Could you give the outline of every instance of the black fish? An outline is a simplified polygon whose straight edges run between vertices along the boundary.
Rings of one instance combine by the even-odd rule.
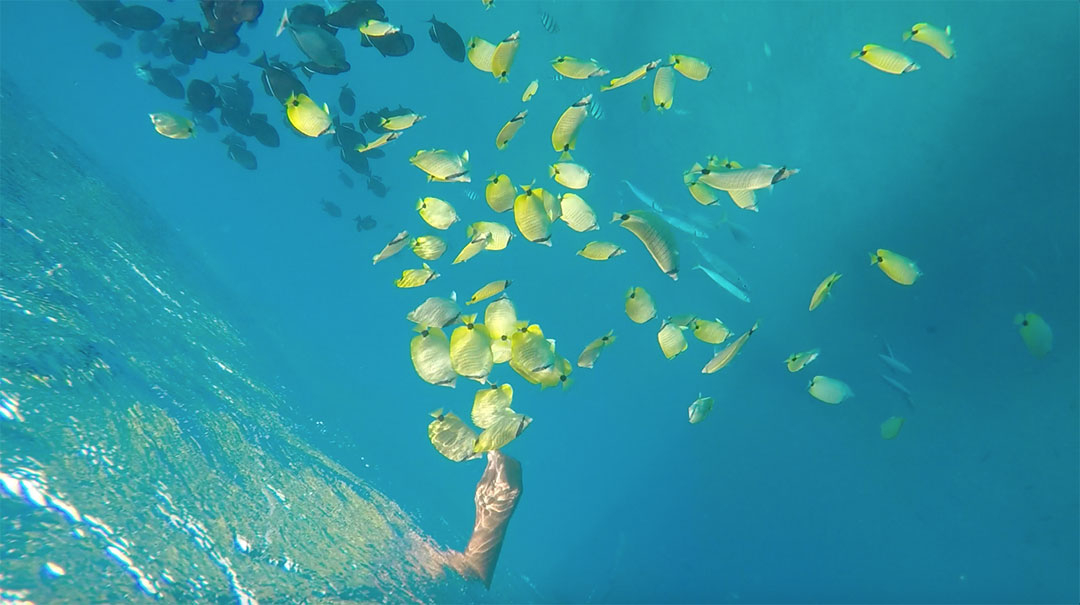
[[[95,51],[99,52],[108,58],[115,59],[121,56],[122,52],[122,47],[115,43],[111,42],[104,42],[95,47]]]
[[[340,156],[343,162],[352,169],[356,173],[365,175],[370,174],[370,168],[365,154],[358,152],[354,149],[342,147],[340,152]]]
[[[257,169],[257,159],[254,154],[245,148],[238,145],[229,145],[227,153],[228,157],[236,162],[244,168],[249,170],[253,170]]]
[[[265,146],[275,148],[280,146],[280,138],[278,133],[274,127],[268,123],[267,114],[251,114],[249,118],[249,125],[253,131],[256,139]]]
[[[224,83],[218,82],[217,78],[212,79],[210,82],[218,87],[223,104],[244,114],[250,113],[253,107],[254,101],[254,96],[249,86],[247,81],[239,77],[239,75],[233,75],[233,81]]]
[[[264,52],[259,58],[255,60],[251,64],[261,68],[263,72],[260,78],[265,92],[283,104],[293,94],[307,94],[307,90],[303,83],[283,64],[278,62],[271,65]]]
[[[219,105],[219,100],[213,86],[207,82],[199,79],[193,79],[189,81],[187,89],[187,101],[192,110],[204,114],[209,112]]]
[[[202,32],[202,27],[200,23],[186,21],[181,18],[165,37],[168,42],[168,47],[174,59],[185,65],[192,65],[198,59],[205,59],[208,51],[200,44],[199,37]]]
[[[545,11],[540,11],[540,20],[545,30],[552,34],[558,33],[560,28],[557,22]]]
[[[245,136],[254,136],[255,132],[255,127],[252,123],[251,115],[247,113],[241,112],[234,108],[229,106],[223,106],[221,109],[221,119],[223,124],[234,129],[237,132]]]
[[[324,7],[318,5],[305,3],[293,6],[288,12],[288,21],[295,25],[302,25],[321,26],[326,23],[326,16]]]
[[[326,17],[326,23],[337,28],[350,29],[357,29],[360,23],[373,19],[380,21],[386,21],[386,11],[374,0],[357,0],[344,5]]]
[[[77,3],[89,14],[93,17],[95,21],[109,21],[113,12],[123,7],[123,3],[118,0],[77,0]]]
[[[350,116],[353,114],[356,108],[356,100],[354,92],[345,84],[342,88],[339,97],[339,107],[343,113]]]
[[[338,174],[339,180],[341,180],[344,185],[350,189],[354,187],[354,183],[352,179],[343,171],[339,170]]]
[[[371,112],[365,112],[360,118],[360,122],[365,131],[370,131],[378,133],[386,132],[381,125],[383,116],[377,113]]]
[[[376,176],[369,176],[367,185],[369,190],[373,192],[378,198],[384,198],[388,192],[388,188],[380,178]]]
[[[358,216],[354,218],[357,224],[357,231],[362,231],[374,229],[377,225],[376,220],[371,216]]]
[[[342,66],[334,67],[323,66],[313,61],[309,61],[301,65],[302,72],[310,79],[312,74],[317,73],[328,75],[335,75],[349,71],[352,65],[345,61]]]
[[[337,145],[343,148],[353,150],[358,146],[366,143],[365,137],[349,124],[340,122],[338,118],[334,118],[335,130],[331,140]]]
[[[240,42],[236,49],[237,54],[241,57],[246,58],[250,53],[250,47],[245,43]]]
[[[136,72],[138,76],[151,85],[157,88],[167,96],[176,99],[185,99],[185,93],[184,87],[181,82],[166,69],[153,68],[149,63],[136,67]]]
[[[371,37],[363,34],[361,41],[363,46],[372,46],[376,48],[382,56],[403,56],[409,53],[413,48],[415,43],[413,37],[402,30],[385,36]]]
[[[325,213],[331,216],[336,218],[341,216],[342,214],[340,207],[335,204],[324,199],[325,200],[321,200],[322,208]]]
[[[433,15],[429,22],[432,24],[429,30],[429,35],[432,41],[438,43],[446,55],[457,62],[463,62],[466,54],[464,43],[459,33],[446,23],[440,21]]]
[[[212,31],[208,30],[200,33],[198,38],[201,46],[207,50],[219,54],[227,53],[239,47],[240,43],[240,39],[235,32],[227,31]]]
[[[261,15],[264,8],[262,0],[200,0],[200,5],[207,23],[207,29],[217,32],[223,32],[227,31],[235,33],[242,23],[254,24]]]
[[[123,6],[112,11],[111,16],[112,21],[120,25],[134,30],[143,31],[148,31],[156,29],[164,23],[164,18],[156,11],[148,7],[137,5],[130,5],[128,6]]]

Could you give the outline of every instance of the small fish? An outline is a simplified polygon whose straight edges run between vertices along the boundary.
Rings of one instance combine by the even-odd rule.
[[[579,190],[586,188],[591,178],[591,174],[585,167],[573,162],[558,162],[549,166],[549,176],[558,183],[570,189]]]
[[[491,236],[487,241],[485,249],[491,251],[496,251],[505,249],[513,235],[509,228],[501,223],[484,221],[479,221],[469,225],[466,229],[466,233],[467,237],[472,238],[479,234],[485,233]]]
[[[700,239],[709,239],[709,234],[697,226],[683,219],[668,213],[660,213],[659,216],[670,225],[676,229]]]
[[[504,447],[520,435],[532,423],[532,418],[525,415],[509,411],[499,415],[492,425],[481,432],[474,445],[474,452],[494,451]]]
[[[429,30],[429,36],[433,42],[438,43],[446,55],[456,62],[463,62],[466,56],[465,45],[459,33],[446,23],[439,21],[433,14],[431,18],[428,22],[432,24]]]
[[[601,91],[606,91],[621,87],[644,78],[649,72],[657,68],[661,61],[655,60],[644,64],[636,68],[627,74],[617,78],[611,79],[607,85],[601,87]]]
[[[851,58],[856,58],[881,71],[895,75],[899,75],[920,69],[920,66],[909,57],[899,52],[888,49],[875,44],[866,44],[861,49],[851,53]]]
[[[400,28],[387,22],[374,19],[370,19],[359,24],[358,28],[361,33],[369,37],[378,37],[387,36],[399,32]]]
[[[513,117],[501,128],[496,137],[495,143],[498,150],[503,150],[516,134],[519,129],[523,126],[525,118],[527,117],[528,111],[524,110]]]
[[[440,408],[429,414],[436,419],[428,425],[428,436],[432,444],[440,454],[452,461],[457,462],[480,457],[482,455],[474,450],[478,439],[478,435],[453,413],[445,412]]]
[[[593,368],[595,362],[598,358],[602,350],[611,344],[615,341],[614,331],[612,330],[603,336],[594,340],[587,345],[579,356],[577,363],[578,367],[589,368]]]
[[[393,283],[399,288],[413,288],[422,286],[438,278],[439,274],[434,271],[426,263],[422,263],[422,268],[418,269],[407,269],[403,271],[401,277]]]
[[[719,319],[711,320],[696,318],[692,318],[689,323],[689,328],[692,329],[694,336],[699,340],[706,343],[715,345],[723,343],[731,334],[730,330]]]
[[[473,424],[482,429],[488,428],[497,422],[499,417],[507,413],[513,413],[511,407],[513,399],[513,389],[511,385],[505,384],[500,386],[493,383],[478,390],[475,396],[471,413]]]
[[[896,372],[909,375],[912,373],[910,368],[896,358],[893,353],[887,342],[884,343],[886,354],[878,354],[879,358],[890,368]]]
[[[659,345],[665,357],[670,360],[682,353],[688,348],[688,344],[683,333],[684,327],[666,320],[662,324],[657,336]]]
[[[876,265],[892,280],[902,285],[913,285],[922,274],[915,262],[899,254],[883,249],[879,249],[875,252],[869,253],[871,265]]]
[[[704,366],[701,372],[708,374],[714,373],[727,366],[739,352],[749,339],[752,334],[759,328],[759,322],[756,322],[751,328],[737,339],[715,354],[713,358]]]
[[[539,80],[533,80],[527,87],[523,93],[521,98],[522,102],[527,102],[535,95],[538,90],[539,84]]]
[[[380,122],[380,127],[386,130],[395,131],[402,131],[412,127],[417,123],[427,117],[410,112],[393,116],[383,117]]]
[[[492,73],[492,61],[496,46],[490,42],[474,35],[466,44],[466,55],[472,65],[482,72]]]
[[[342,215],[341,208],[337,205],[329,201],[325,200],[321,200],[322,210],[327,214],[332,217],[338,218]]]
[[[483,231],[475,233],[471,236],[469,241],[455,258],[451,264],[458,264],[469,260],[487,248],[493,238],[490,232]]]
[[[905,421],[906,420],[902,417],[893,416],[884,421],[881,425],[880,430],[881,437],[886,440],[890,440],[896,437],[899,433]]]
[[[591,241],[576,254],[590,260],[599,261],[609,260],[626,252],[626,251],[617,245],[610,242],[598,241]]]
[[[793,373],[799,371],[817,359],[820,353],[820,349],[816,348],[811,350],[799,353],[792,354],[785,361],[788,370]]]
[[[664,211],[656,201],[651,197],[627,180],[621,180],[637,198],[648,207],[658,213],[663,213]]]
[[[847,384],[839,380],[820,375],[814,377],[808,385],[807,390],[813,397],[823,402],[830,404],[838,404],[845,400],[854,396],[853,392]]]
[[[435,326],[417,325],[415,329],[418,335],[414,336],[410,344],[410,354],[414,369],[423,381],[433,385],[454,388],[456,384],[457,374],[453,369],[450,357],[449,339],[441,329]]]
[[[363,216],[359,215],[355,218],[357,231],[365,231],[374,229],[377,225],[376,221],[371,215]]]
[[[592,99],[591,93],[578,100],[563,112],[553,128],[551,140],[554,151],[561,152],[567,160],[570,150],[575,149],[578,133],[585,119],[589,114],[588,106]]]
[[[481,0],[485,10],[489,10],[494,7],[495,3],[495,0]]]
[[[818,307],[831,293],[831,290],[835,284],[842,276],[842,274],[834,272],[827,277],[818,285],[813,294],[809,306],[809,310],[812,311]]]
[[[356,108],[356,101],[355,94],[350,87],[346,84],[342,86],[339,95],[339,107],[344,114],[352,116]]]
[[[880,377],[888,384],[903,396],[909,407],[913,407],[912,397],[910,392],[905,386],[895,379],[885,374],[881,374]]]
[[[697,58],[685,55],[676,54],[669,57],[669,64],[683,76],[695,81],[702,81],[706,79],[711,72],[711,68],[709,64]]]
[[[461,314],[461,310],[456,301],[456,295],[452,294],[451,298],[431,297],[427,299],[407,315],[406,319],[420,326],[442,328],[457,322]]]
[[[671,66],[662,66],[655,70],[653,89],[653,103],[660,112],[671,108],[673,103],[674,89],[675,86],[674,71]]]
[[[359,153],[367,153],[397,139],[401,134],[400,132],[390,131],[382,134],[374,140],[356,146],[355,151]]]
[[[458,221],[459,217],[452,205],[441,199],[433,197],[425,197],[418,200],[416,204],[416,209],[423,220],[433,228],[441,230],[445,230]]]
[[[544,28],[548,33],[553,34],[558,33],[560,30],[558,23],[552,18],[550,14],[544,11],[540,11],[539,15],[541,23]]]
[[[799,169],[790,169],[785,166],[778,168],[765,164],[752,168],[742,168],[717,170],[707,167],[702,169],[698,176],[698,181],[716,189],[727,191],[770,189],[774,184],[787,179],[791,176],[798,173]]]
[[[519,32],[514,32],[496,46],[491,59],[491,73],[499,82],[504,83],[508,81],[508,74],[514,61],[519,45]]]
[[[373,265],[387,259],[401,251],[409,242],[409,233],[406,231],[402,231],[394,237],[391,241],[387,243],[381,251],[373,257]]]
[[[582,80],[594,77],[602,77],[610,72],[605,69],[594,59],[581,59],[565,55],[557,57],[550,62],[555,71],[567,78]]]
[[[679,253],[676,241],[667,223],[657,215],[651,212],[643,210],[635,210],[622,213],[614,212],[612,222],[632,232],[644,245],[660,269],[668,276],[677,281],[679,269]]]
[[[634,322],[639,324],[643,324],[655,318],[657,313],[654,301],[650,294],[643,287],[633,287],[626,292],[625,297],[625,311],[628,317]]]
[[[426,173],[430,181],[445,182],[470,182],[469,169],[469,154],[467,150],[460,156],[446,150],[425,150],[417,151],[408,161]]]
[[[943,30],[927,23],[917,23],[909,30],[903,33],[903,41],[912,40],[925,44],[931,47],[946,59],[951,59],[955,57],[956,53],[951,36],[951,26],[948,26]]]
[[[324,103],[321,108],[309,97],[305,94],[297,94],[293,93],[285,103],[288,121],[297,131],[309,137],[318,137],[325,134],[334,134],[334,129],[333,123],[330,117],[328,105]]]
[[[459,375],[485,384],[494,364],[491,349],[491,337],[484,325],[476,323],[476,314],[461,316],[462,325],[455,328],[450,337],[450,358],[453,369]]]
[[[582,232],[599,229],[595,213],[585,200],[575,193],[567,192],[559,196],[560,208],[560,217],[573,231]]]
[[[525,239],[531,242],[551,247],[551,228],[552,220],[544,204],[544,198],[539,189],[532,188],[516,197],[513,206],[515,224]]]
[[[465,304],[470,305],[475,304],[502,292],[511,285],[511,280],[499,280],[487,283],[475,292]]]
[[[414,254],[420,258],[427,261],[434,261],[441,257],[447,249],[447,243],[441,238],[434,235],[425,235],[414,238],[410,244],[410,247]]]
[[[513,209],[516,195],[516,190],[506,174],[492,176],[488,179],[488,183],[485,188],[485,201],[494,212],[501,213]]]
[[[690,405],[688,410],[689,414],[689,423],[694,424],[701,422],[709,413],[712,410],[714,401],[712,397],[704,397],[699,393],[698,398]]]
[[[354,183],[351,177],[345,173],[341,170],[339,170],[338,173],[339,180],[347,187],[351,189],[354,187]]]
[[[120,57],[122,53],[122,47],[116,43],[110,42],[103,42],[93,49],[110,59],[115,59]]]
[[[195,125],[190,119],[166,112],[150,113],[149,117],[156,131],[163,136],[173,139],[187,139],[195,136]]]
[[[1019,333],[1030,353],[1037,358],[1045,357],[1052,349],[1053,343],[1053,335],[1049,324],[1038,314],[1031,312],[1017,314],[1014,318],[1014,325],[1019,328]]]

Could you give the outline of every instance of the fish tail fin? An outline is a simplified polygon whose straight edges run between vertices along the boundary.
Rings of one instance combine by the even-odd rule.
[[[552,179],[553,178],[558,174],[558,170],[554,164],[549,166],[549,175]]]
[[[569,389],[572,385],[574,381],[574,379],[567,377],[565,379],[561,381],[562,383],[562,390],[565,391]]]
[[[283,14],[276,31],[275,36],[276,37],[280,36],[287,27],[289,23],[288,18],[288,8],[285,8]]]
[[[849,58],[853,59],[857,58],[863,54],[863,52],[860,48],[859,50],[852,51]]]
[[[871,266],[875,265],[879,263],[878,257],[874,252],[870,252],[869,254]]]
[[[263,69],[269,69],[270,67],[267,56],[265,50],[260,57],[250,63],[253,65],[259,67]]]
[[[572,156],[569,151],[570,150],[565,150],[560,154],[559,159],[562,161],[571,161],[573,160]]]
[[[902,37],[904,41],[906,41],[910,40],[914,33],[910,30],[904,32]]]
[[[945,29],[946,36],[951,36],[951,25],[947,25]]]

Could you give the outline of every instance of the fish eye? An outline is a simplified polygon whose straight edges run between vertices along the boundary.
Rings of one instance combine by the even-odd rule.
[[[1022,326],[1028,326],[1028,322],[1026,319],[1022,321]]]

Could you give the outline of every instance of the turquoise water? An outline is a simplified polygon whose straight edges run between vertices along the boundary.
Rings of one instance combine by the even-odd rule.
[[[1075,3],[793,4],[499,2],[491,11],[473,3],[385,3],[390,19],[417,37],[411,55],[384,59],[342,31],[352,71],[305,81],[314,100],[334,105],[343,82],[357,91],[359,111],[403,104],[428,116],[371,164],[391,190],[384,200],[341,183],[336,149],[291,134],[248,62],[265,50],[292,62],[302,58],[290,39],[272,37],[284,4],[269,3],[258,26],[239,32],[252,54],[210,55],[180,79],[243,76],[283,138],[277,150],[250,143],[260,168],[246,172],[227,158],[220,132],[177,142],[154,134],[145,114],[184,108],[134,76],[137,40],[119,41],[73,2],[1,3],[3,72],[3,388],[21,418],[2,422],[4,477],[26,481],[3,492],[3,590],[34,602],[146,600],[140,577],[166,600],[258,601],[722,602],[1075,602],[1078,597],[1078,152],[1077,7]],[[750,285],[752,303],[738,301],[697,272],[689,235],[677,233],[685,260],[677,283],[664,276],[630,234],[605,223],[598,234],[577,234],[557,224],[550,250],[515,237],[507,251],[485,253],[462,265],[434,261],[442,277],[418,290],[398,290],[391,281],[420,262],[407,251],[373,268],[368,260],[397,232],[430,233],[414,212],[415,198],[432,194],[452,201],[464,220],[512,220],[465,196],[496,170],[518,183],[548,183],[550,125],[565,108],[599,83],[551,79],[550,58],[565,54],[596,58],[616,75],[672,51],[701,56],[714,66],[706,82],[678,79],[671,112],[640,111],[652,78],[598,96],[605,118],[585,123],[574,156],[595,174],[583,195],[601,216],[643,206],[619,181],[628,179],[663,205],[718,218],[724,211],[751,234],[752,243],[738,243],[723,226],[710,229],[708,242]],[[407,312],[428,296],[469,293],[493,279],[509,279],[518,314],[540,324],[567,358],[611,328],[619,337],[567,392],[539,391],[501,365],[491,377],[515,387],[515,408],[535,420],[505,451],[523,463],[526,493],[515,513],[491,591],[441,576],[424,554],[437,546],[461,549],[468,538],[481,462],[450,463],[426,442],[427,412],[440,406],[466,417],[475,391],[469,380],[450,391],[420,382],[409,362]],[[657,350],[657,323],[635,326],[623,314],[623,292],[635,284],[649,289],[662,313],[718,316],[736,333],[762,325],[728,369],[702,375],[713,348],[697,341],[671,362]],[[710,154],[801,169],[760,198],[760,212],[698,207],[679,181],[683,171]],[[507,85],[442,55],[421,23],[433,13],[463,34],[495,41],[519,29],[523,40]],[[471,151],[472,184],[428,184],[406,158],[428,147]],[[923,66],[898,78],[847,57],[869,41],[899,48]],[[1041,360],[1030,356],[1011,321],[1021,310],[1039,313],[1054,330],[1054,350]],[[924,275],[910,288],[891,282],[866,260],[875,248],[893,249],[918,261]],[[899,35],[918,21],[952,25],[958,56],[950,62]],[[505,152],[491,144],[498,127],[523,108],[519,94],[534,77],[541,82],[525,125]],[[911,368],[912,408],[882,378],[881,339]],[[819,372],[851,384],[855,398],[829,407],[806,394],[808,379]],[[629,252],[602,265],[573,255],[590,239],[610,239]],[[819,310],[805,311],[813,287],[834,270],[845,275]],[[700,393],[716,398],[713,413],[699,426],[686,423],[686,408]],[[781,360],[817,346],[823,355],[798,375],[788,374]],[[893,414],[908,419],[896,440],[881,440],[878,425]],[[163,15],[200,19],[195,5],[159,3]],[[121,43],[124,55],[112,61],[91,50],[106,39]],[[360,234],[348,218],[372,214],[379,226]],[[457,224],[446,236],[453,255],[466,238]],[[320,212],[323,197],[344,208],[340,220]],[[63,504],[37,506],[27,484]],[[52,580],[39,571],[50,560],[68,572]],[[72,520],[63,502],[106,525]],[[541,9],[561,25],[556,35],[542,29]],[[105,549],[122,546],[132,565]]]

